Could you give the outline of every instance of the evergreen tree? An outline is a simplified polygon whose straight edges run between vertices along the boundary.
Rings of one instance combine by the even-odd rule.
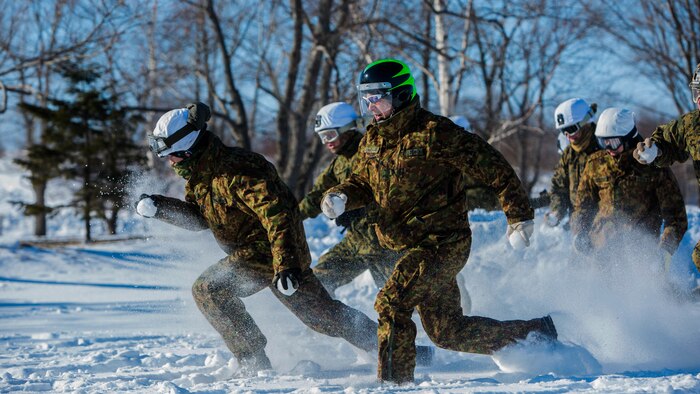
[[[48,126],[42,146],[31,146],[28,156],[22,163],[26,168],[36,170],[37,176],[58,176],[79,181],[79,187],[69,205],[79,212],[84,223],[86,242],[92,241],[91,218],[98,218],[105,221],[110,233],[116,233],[118,212],[125,206],[126,191],[125,186],[133,170],[144,165],[144,150],[135,144],[129,131],[134,129],[135,119],[130,118],[127,113],[119,108],[118,96],[105,94],[110,89],[100,86],[99,68],[64,64],[62,74],[68,83],[65,98],[50,100],[48,109],[28,104],[21,105],[24,110],[46,121]],[[24,213],[31,214],[26,208]]]

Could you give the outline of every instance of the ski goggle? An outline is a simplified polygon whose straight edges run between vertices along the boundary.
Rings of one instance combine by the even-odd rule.
[[[365,103],[366,105],[375,104],[379,102],[381,100],[391,95],[391,91],[387,91],[387,92],[369,95],[363,96],[362,99]]]
[[[358,120],[355,120],[345,125],[338,128],[330,128],[317,131],[316,132],[323,144],[335,141],[339,138],[341,134],[347,131],[354,129],[358,127]]]
[[[151,151],[159,157],[163,157],[167,155],[163,153],[171,148],[175,143],[179,141],[192,132],[196,130],[194,126],[187,122],[183,127],[179,129],[169,136],[165,138],[161,137],[157,137],[151,134],[148,137],[149,147]]]
[[[618,137],[615,137],[611,138],[597,138],[598,143],[601,148],[608,150],[617,150],[622,144],[623,143],[622,138]]]
[[[631,141],[638,136],[636,125],[630,132],[623,136],[619,137],[598,137],[596,138],[599,145],[602,149],[615,151],[616,150],[627,141]]]
[[[578,123],[577,123],[570,126],[565,127],[560,129],[561,133],[564,134],[571,136],[574,136],[581,128]]]

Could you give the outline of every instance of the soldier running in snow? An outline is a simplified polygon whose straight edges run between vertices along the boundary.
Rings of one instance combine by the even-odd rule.
[[[271,369],[271,364],[265,352],[266,338],[246,310],[242,299],[269,287],[279,301],[309,327],[320,333],[341,338],[368,352],[377,350],[376,323],[363,314],[331,298],[309,267],[311,260],[296,200],[292,193],[279,177],[274,166],[258,154],[242,148],[225,146],[205,125],[211,113],[206,105],[199,103],[167,112],[159,120],[150,138],[151,150],[160,157],[168,157],[174,171],[186,180],[185,201],[159,195],[142,195],[136,209],[141,216],[152,217],[191,230],[210,229],[220,246],[229,255],[204,271],[192,287],[193,296],[202,313],[223,338],[227,346],[239,362],[241,375],[255,375],[257,371]]]
[[[551,227],[557,226],[567,215],[571,215],[573,208],[580,177],[589,156],[600,149],[595,140],[594,134],[596,125],[592,120],[597,108],[595,103],[589,106],[587,102],[579,97],[563,101],[555,110],[555,126],[568,140],[569,144],[564,149],[561,157],[554,170],[550,195],[550,211],[545,216],[545,222]]]
[[[379,380],[400,383],[412,382],[414,377],[416,328],[411,318],[414,308],[418,311],[424,328],[430,339],[440,347],[457,351],[490,354],[537,330],[546,338],[556,338],[556,331],[550,316],[529,320],[500,321],[489,318],[463,315],[456,277],[467,262],[471,243],[465,187],[465,175],[470,174],[496,191],[507,217],[509,239],[519,238],[527,246],[533,230],[533,212],[525,192],[516,174],[501,154],[478,136],[468,133],[447,118],[435,115],[421,108],[409,67],[397,60],[388,59],[377,61],[367,66],[360,75],[358,90],[362,114],[372,114],[374,118],[360,144],[352,175],[339,185],[329,190],[323,197],[322,210],[329,218],[339,217],[346,209],[356,209],[375,201],[379,206],[379,217],[375,229],[381,245],[402,253],[389,279],[377,295],[375,308],[379,315],[379,343],[378,376]]]
[[[698,108],[685,114],[678,119],[657,127],[650,138],[646,139],[643,143],[639,143],[634,153],[634,157],[642,164],[652,164],[659,167],[667,167],[676,162],[685,162],[688,158],[692,158],[697,180],[700,187],[700,62],[696,68],[689,85],[692,99]],[[698,271],[700,271],[700,241],[697,242],[692,254],[692,259]],[[700,296],[700,286],[693,291]]]
[[[632,150],[642,139],[637,131],[633,113],[626,109],[611,107],[601,113],[595,133],[599,146],[605,150],[590,155],[582,175],[578,189],[572,221],[572,232],[575,238],[574,246],[581,254],[589,255],[592,250],[598,254],[621,256],[629,255],[640,256],[657,256],[668,265],[687,228],[687,218],[683,198],[677,182],[670,169],[641,165],[632,158]],[[648,236],[653,237],[651,243],[643,237]],[[610,259],[598,257],[598,261]],[[664,231],[659,238],[662,225]]]

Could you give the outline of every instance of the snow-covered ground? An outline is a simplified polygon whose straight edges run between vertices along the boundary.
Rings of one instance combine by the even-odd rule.
[[[149,235],[149,239],[54,248],[21,247],[19,241],[31,235],[30,221],[23,220],[8,201],[32,199],[28,184],[8,161],[0,161],[0,212],[2,228],[0,239],[0,392],[131,392],[156,393],[313,392],[375,393],[386,392],[700,392],[700,303],[689,300],[686,293],[699,282],[689,257],[694,243],[700,236],[700,209],[688,207],[690,227],[667,274],[641,256],[620,256],[616,261],[594,262],[571,258],[570,235],[561,229],[544,227],[541,212],[537,212],[534,244],[524,251],[512,251],[506,244],[504,214],[475,211],[470,215],[474,237],[471,257],[461,276],[471,296],[472,314],[504,319],[529,318],[552,314],[562,343],[556,346],[522,342],[491,357],[437,349],[434,365],[416,369],[416,384],[398,387],[378,384],[375,378],[376,356],[357,349],[339,339],[325,337],[306,328],[266,290],[246,299],[247,307],[269,340],[266,349],[276,371],[245,379],[234,378],[237,363],[194,305],[190,292],[191,283],[208,266],[224,256],[208,232],[193,233],[126,214],[126,233]],[[336,292],[336,297],[377,319],[372,307],[377,290],[367,272]],[[322,217],[304,222],[314,260],[342,237],[336,226]],[[67,212],[50,220],[51,234],[67,237],[83,227]],[[134,194],[149,192],[158,181],[147,178],[134,187]],[[57,201],[66,197],[66,186],[52,185],[50,197]],[[418,344],[430,344],[419,327]]]

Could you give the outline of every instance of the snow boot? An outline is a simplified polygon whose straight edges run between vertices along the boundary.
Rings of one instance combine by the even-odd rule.
[[[435,351],[432,346],[422,346],[418,345],[420,346],[416,346],[416,366],[424,367],[432,365]]]

